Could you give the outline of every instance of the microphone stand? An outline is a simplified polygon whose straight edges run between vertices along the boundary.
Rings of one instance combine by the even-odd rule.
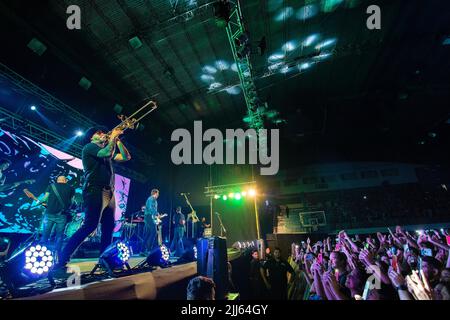
[[[223,224],[221,219],[220,214],[216,213],[217,216],[219,220],[221,231],[220,230],[221,234],[221,237],[223,237],[223,233],[227,234],[226,233],[226,230]]]
[[[191,210],[191,229],[192,235],[191,233],[191,238],[195,238],[194,232],[195,230],[195,223],[197,223],[198,222],[194,220],[197,219],[198,219],[196,215],[195,211],[192,206],[188,198],[186,193],[181,193],[181,194],[185,199],[186,203],[187,203]],[[189,229],[186,225],[186,238],[189,238]],[[186,221],[188,220],[187,218]]]

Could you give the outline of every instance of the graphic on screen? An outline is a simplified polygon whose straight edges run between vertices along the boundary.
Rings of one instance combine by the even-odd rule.
[[[38,202],[24,192],[25,188],[38,199],[43,196],[47,186],[55,181],[58,176],[63,175],[67,177],[70,185],[76,189],[76,198],[82,199],[81,188],[83,172],[81,160],[62,151],[38,142],[25,136],[5,130],[0,128],[0,160],[7,160],[9,165],[6,169],[0,168],[0,233],[27,233],[34,232],[40,228],[43,214],[45,209]],[[115,179],[115,186],[116,206],[115,219],[119,221],[126,210],[130,183],[130,179],[116,174]],[[121,224],[116,224],[117,232]]]

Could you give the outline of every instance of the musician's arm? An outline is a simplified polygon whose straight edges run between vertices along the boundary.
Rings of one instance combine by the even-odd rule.
[[[42,198],[41,197],[40,202],[44,202],[43,203],[47,202],[47,201],[49,197],[49,192],[46,192]]]
[[[114,160],[118,162],[125,162],[131,160],[131,156],[128,150],[123,143],[119,140],[117,140],[117,146],[119,150],[119,152],[116,156],[115,154]]]
[[[98,151],[97,153],[97,157],[102,158],[111,158],[115,150],[116,141],[115,137],[114,139],[110,139],[110,140],[106,146]]]

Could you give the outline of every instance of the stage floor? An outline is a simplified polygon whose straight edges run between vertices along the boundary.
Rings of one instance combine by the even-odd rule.
[[[145,300],[166,299],[185,300],[186,287],[189,280],[197,275],[197,261],[176,265],[165,268],[158,267],[152,271],[145,271],[134,274],[116,278],[109,278],[76,286],[55,289],[49,292],[20,299],[31,300],[128,300],[140,299]],[[86,275],[90,273],[97,263],[98,259],[72,259],[68,266]],[[230,261],[238,258],[242,253],[238,250],[230,248],[227,250],[228,260]],[[137,256],[133,256],[129,261],[130,268],[133,268],[145,259],[145,257]],[[175,258],[170,261],[175,263],[177,259]]]

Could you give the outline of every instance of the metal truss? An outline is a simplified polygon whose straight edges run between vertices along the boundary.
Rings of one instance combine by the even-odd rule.
[[[230,16],[230,20],[227,25],[226,30],[232,51],[233,57],[237,67],[240,83],[243,91],[247,109],[247,113],[246,122],[248,122],[250,127],[257,131],[264,128],[264,124],[263,117],[266,109],[265,105],[259,100],[253,78],[253,69],[249,57],[250,51],[240,58],[238,55],[238,49],[236,42],[240,37],[246,34],[245,27],[244,29],[242,14],[239,1],[236,1],[236,3],[232,9]]]
[[[0,107],[0,128],[8,128],[38,141],[51,146],[63,145],[67,148],[64,152],[81,159],[83,146],[78,143],[74,142],[69,145],[66,138],[49,130],[44,127],[29,120],[4,108]],[[146,176],[128,168],[123,166],[117,167],[117,172],[131,178],[143,183],[147,180]]]
[[[60,112],[78,124],[82,124],[85,128],[86,127],[94,126],[96,123],[86,116],[82,114],[66,104],[61,101],[23,77],[12,70],[5,65],[0,62],[0,76],[4,77],[14,83],[17,87],[26,92],[40,99],[43,103],[42,107],[46,108],[50,110]]]

